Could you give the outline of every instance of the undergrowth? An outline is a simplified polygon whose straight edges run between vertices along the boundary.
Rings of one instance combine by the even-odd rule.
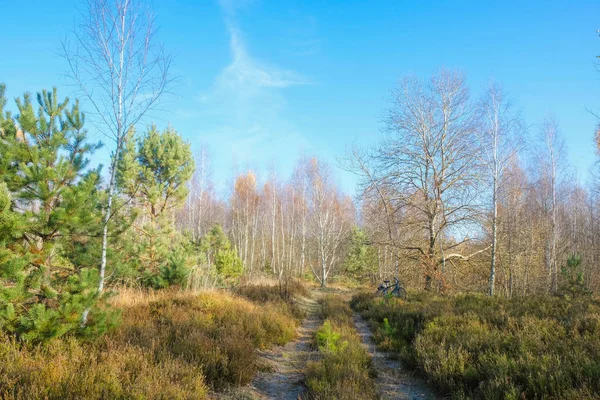
[[[321,315],[325,321],[315,334],[314,343],[321,355],[321,360],[307,363],[306,380],[310,398],[317,399],[375,399],[377,395],[373,379],[374,372],[369,354],[363,346],[354,326],[352,318],[352,311],[347,303],[338,297],[328,296],[322,300]]]
[[[306,312],[298,305],[298,297],[309,297],[309,292],[300,282],[290,282],[285,285],[246,285],[240,286],[235,289],[235,293],[242,297],[259,304],[264,304],[268,303],[279,307],[283,313],[292,315],[296,320],[300,321],[306,316]]]
[[[73,338],[52,340],[45,345],[25,345],[5,337],[0,337],[0,398],[12,399],[39,398],[53,399],[96,398],[135,399],[149,398],[164,399],[205,399],[209,390],[220,390],[233,385],[242,385],[250,381],[258,369],[255,348],[265,348],[286,343],[295,336],[296,321],[277,304],[258,305],[244,299],[224,293],[210,292],[197,295],[167,291],[134,293],[126,291],[114,300],[115,304],[123,308],[122,325],[111,333],[93,342],[83,342]]]
[[[444,393],[456,398],[501,399],[567,399],[600,398],[600,305],[591,299],[568,299],[546,296],[507,299],[468,294],[444,297],[427,294],[414,294],[408,302],[391,298],[387,303],[369,294],[362,294],[354,297],[350,305],[369,321],[374,331],[375,340],[382,349],[395,352],[407,366],[419,370]]]

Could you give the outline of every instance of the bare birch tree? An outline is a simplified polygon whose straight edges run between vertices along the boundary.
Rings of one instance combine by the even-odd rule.
[[[310,162],[309,177],[310,227],[309,231],[315,243],[318,265],[317,270],[311,263],[311,268],[315,277],[322,287],[326,286],[330,275],[339,258],[339,252],[343,241],[347,236],[352,226],[353,218],[349,218],[349,209],[352,203],[348,200],[341,199],[333,182],[328,166],[313,158]]]
[[[540,163],[542,170],[542,180],[546,181],[548,190],[547,196],[549,216],[550,230],[546,248],[546,259],[549,283],[549,289],[555,292],[558,288],[557,243],[559,232],[557,215],[558,209],[558,187],[561,182],[563,169],[566,163],[564,163],[565,147],[556,118],[548,115],[542,122],[540,128],[540,137],[542,144]]]
[[[103,293],[106,272],[109,223],[114,212],[113,203],[115,192],[116,165],[130,130],[151,110],[156,107],[161,97],[171,86],[170,72],[172,57],[164,51],[163,46],[156,39],[157,29],[154,16],[142,0],[87,0],[74,29],[72,41],[64,41],[63,46],[64,56],[68,63],[68,74],[73,80],[80,93],[93,109],[97,125],[101,132],[114,142],[114,147],[111,153],[110,176],[107,191],[107,202],[105,210],[98,293]],[[85,323],[87,312],[82,318]]]
[[[308,203],[307,199],[308,193],[308,167],[310,164],[309,160],[304,156],[301,156],[295,168],[292,183],[296,189],[297,195],[296,201],[297,203],[296,209],[298,214],[299,224],[299,232],[297,233],[300,237],[300,264],[298,268],[298,276],[302,276],[304,274],[307,255],[307,245],[306,241],[307,237]]]
[[[476,199],[476,186],[478,179],[478,161],[474,152],[476,117],[464,76],[460,73],[443,69],[426,83],[414,78],[404,78],[392,92],[391,106],[384,120],[386,136],[381,145],[369,153],[361,154],[354,152],[349,158],[352,162],[347,166],[361,177],[363,190],[376,194],[381,200],[390,232],[390,238],[396,235],[394,244],[397,249],[415,254],[425,271],[425,287],[431,289],[434,278],[442,279],[438,267],[451,259],[468,259],[480,251],[467,255],[449,251],[462,245],[467,239],[454,241],[446,246],[441,241],[444,230],[454,234],[459,227],[475,222],[477,214]],[[394,229],[389,224],[402,224],[401,228]],[[402,235],[395,234],[394,230],[402,230]]]
[[[477,135],[479,140],[480,150],[476,152],[479,156],[483,169],[483,182],[489,185],[492,206],[491,227],[491,248],[489,282],[488,294],[493,297],[495,288],[498,233],[498,210],[499,196],[504,173],[517,160],[516,156],[523,143],[524,127],[518,112],[513,111],[511,104],[500,85],[492,82],[487,89],[481,102],[481,125]]]
[[[520,287],[524,287],[523,280],[524,272],[520,262],[524,257],[525,253],[523,244],[526,235],[524,227],[526,200],[526,192],[528,183],[525,173],[521,168],[518,157],[515,157],[508,165],[502,175],[502,179],[498,188],[499,192],[497,198],[499,201],[499,218],[503,220],[503,223],[498,225],[498,235],[505,238],[499,242],[496,251],[503,247],[505,256],[505,264],[508,271],[507,283],[503,281],[507,297],[512,297],[515,291],[515,286]]]

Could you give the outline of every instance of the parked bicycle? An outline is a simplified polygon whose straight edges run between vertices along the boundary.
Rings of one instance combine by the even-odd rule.
[[[407,296],[406,290],[402,287],[400,282],[396,276],[392,285],[389,280],[384,280],[383,284],[380,285],[377,290],[377,295],[383,296],[384,298],[389,297],[396,297],[405,300]]]

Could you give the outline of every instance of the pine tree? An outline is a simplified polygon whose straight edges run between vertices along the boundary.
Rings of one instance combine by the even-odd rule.
[[[576,254],[571,254],[568,258],[566,264],[561,269],[561,273],[563,280],[561,287],[563,294],[573,298],[588,295],[592,294],[591,293],[586,286],[584,276],[583,269],[581,263],[582,259],[580,255]]]
[[[37,342],[71,332],[87,333],[100,332],[107,328],[108,314],[101,311],[95,292],[98,276],[96,269],[83,268],[76,263],[82,244],[98,240],[101,224],[101,211],[98,205],[100,178],[100,170],[89,170],[89,157],[100,145],[87,143],[83,115],[77,102],[71,105],[68,98],[60,102],[55,88],[52,92],[43,91],[37,95],[37,109],[33,104],[30,93],[15,101],[19,112],[14,118],[3,110],[5,104],[4,87],[0,87],[0,127],[0,169],[3,179],[0,189],[0,303],[0,328],[26,341]],[[91,309],[90,324],[84,328],[80,327],[81,316],[86,307]]]
[[[228,284],[235,284],[243,272],[243,262],[235,250],[231,248],[231,243],[223,231],[221,226],[217,224],[200,240],[200,252],[205,255],[207,262],[213,265],[218,275],[222,281]]]
[[[370,239],[365,231],[357,227],[353,227],[352,229],[348,246],[348,251],[343,266],[347,275],[358,281],[363,281],[372,277],[377,268],[377,256],[376,251],[370,244]]]
[[[130,232],[130,251],[137,255],[131,261],[146,285],[159,288],[174,284],[182,284],[187,273],[187,267],[194,264],[194,257],[186,243],[187,239],[173,229],[173,211],[182,205],[187,195],[187,184],[194,171],[194,162],[190,147],[172,127],[161,133],[154,125],[136,141],[130,140],[120,156],[117,180],[119,188],[122,194],[135,201],[141,210],[141,216],[133,226],[134,230]],[[132,139],[135,132],[129,131],[129,135]]]

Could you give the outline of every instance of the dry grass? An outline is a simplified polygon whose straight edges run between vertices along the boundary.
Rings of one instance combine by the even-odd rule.
[[[308,289],[302,284],[298,282],[289,282],[285,287],[278,284],[274,285],[245,285],[237,287],[235,291],[236,294],[255,303],[263,305],[268,304],[278,309],[284,314],[291,315],[299,322],[306,317],[306,313],[299,303],[298,299],[309,297]]]
[[[347,303],[338,296],[329,296],[323,298],[321,315],[325,320],[323,324],[317,331],[315,335],[315,343],[323,357],[318,361],[307,364],[306,381],[310,398],[327,400],[342,399],[368,400],[377,398],[377,394],[374,379],[375,374],[370,357],[355,329],[352,317],[352,311]]]
[[[259,274],[255,274],[251,277],[245,276],[242,279],[242,286],[279,286],[279,281],[271,275]]]
[[[0,397],[4,399],[98,399],[102,398],[118,399],[149,398],[160,399],[202,399],[206,397],[208,389],[200,368],[189,364],[180,359],[166,357],[159,361],[155,360],[153,355],[134,345],[126,345],[107,339],[96,345],[83,344],[72,338],[65,340],[56,340],[43,347],[25,348],[3,337],[0,341],[0,358],[4,361],[0,367]]]
[[[406,366],[410,366],[422,372],[441,392],[450,394],[455,398],[495,399],[567,399],[600,398],[600,304],[592,299],[567,299],[550,296],[534,296],[509,299],[472,294],[458,294],[450,297],[424,294],[411,294],[408,301],[392,299],[386,303],[370,294],[356,295],[353,300],[353,307],[369,320],[374,330],[374,338],[382,348],[396,352]]]
[[[10,399],[46,398],[51,399],[77,398],[154,399],[205,399],[209,390],[220,390],[233,385],[241,385],[250,381],[258,369],[255,349],[285,343],[295,337],[296,321],[275,304],[259,305],[224,292],[205,292],[197,294],[167,291],[158,292],[122,288],[119,294],[110,300],[113,305],[122,309],[122,325],[108,335],[93,342],[85,343],[72,338],[52,341],[44,346],[25,346],[5,337],[0,338],[0,397]]]

